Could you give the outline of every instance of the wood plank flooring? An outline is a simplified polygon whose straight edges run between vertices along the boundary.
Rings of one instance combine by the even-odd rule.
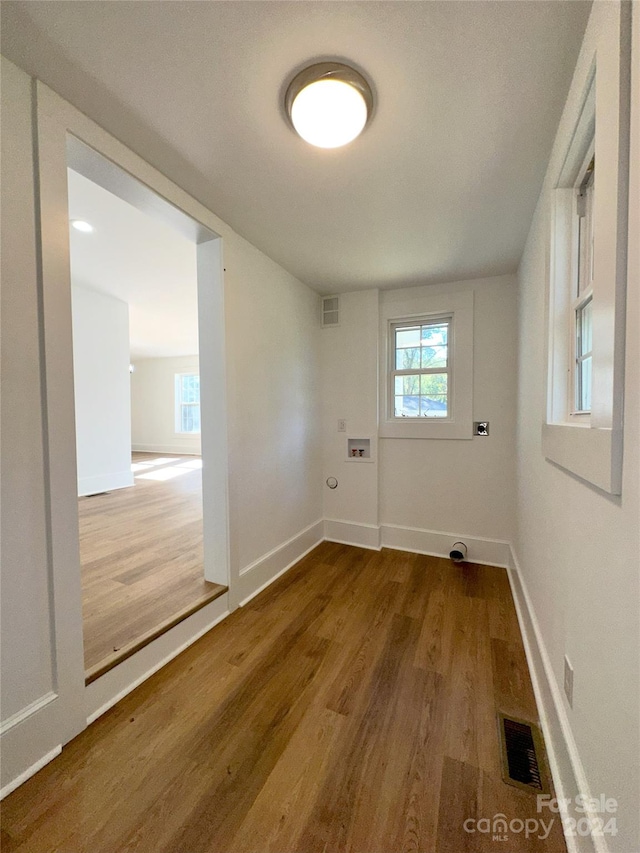
[[[537,713],[505,570],[386,550],[376,552],[325,542],[246,606],[233,614],[121,702],[65,748],[60,756],[3,802],[3,853],[290,853],[402,853],[406,851],[497,853],[566,853],[558,819],[545,840],[516,830],[504,842],[482,832],[465,832],[463,822],[502,813],[508,819],[537,819],[536,796],[505,784],[501,779],[496,710],[535,720]]]
[[[88,683],[224,592],[226,587],[204,581],[203,573],[202,513],[200,457],[135,452],[132,456],[135,478],[135,487],[79,499],[79,521],[82,576],[85,668]]]

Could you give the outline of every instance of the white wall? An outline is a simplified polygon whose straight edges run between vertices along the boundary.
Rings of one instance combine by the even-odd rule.
[[[419,288],[414,304],[419,312],[420,295],[427,297],[443,292],[474,291],[473,419],[491,422],[489,437],[475,437],[471,440],[428,440],[386,439],[380,442],[381,522],[391,524],[500,540],[509,540],[513,532],[514,519],[513,508],[515,465],[515,417],[516,283],[512,276]],[[405,302],[400,291],[390,291],[381,295],[385,303]]]
[[[377,367],[378,351],[378,290],[340,294],[340,325],[321,329],[323,378],[322,387],[323,417],[323,487],[325,518],[340,522],[340,526],[332,525],[329,532],[336,538],[348,538],[355,533],[343,524],[371,525],[377,529],[374,534],[359,530],[360,535],[375,537],[369,544],[377,545],[378,507],[377,421],[378,381]],[[371,437],[373,462],[347,461],[347,437],[359,438]],[[325,482],[328,477],[338,478],[338,487],[331,491]],[[346,419],[347,432],[337,432],[338,419]]]
[[[322,519],[321,489],[320,372],[318,296],[242,238],[232,232],[225,236],[225,299],[229,426],[231,566],[241,574],[259,558]],[[251,571],[242,577],[243,594],[251,589]]]
[[[200,454],[201,449],[200,435],[177,434],[175,427],[175,375],[181,373],[199,373],[199,359],[197,355],[180,357],[135,359],[133,362],[135,369],[131,377],[131,431],[132,449],[142,451],[173,453]]]
[[[632,142],[628,262],[623,484],[621,497],[610,496],[544,459],[541,446],[541,423],[545,405],[545,298],[549,228],[550,185],[544,186],[519,271],[519,380],[517,446],[517,532],[515,549],[521,577],[528,591],[539,628],[541,643],[550,663],[553,686],[569,726],[568,741],[575,739],[574,772],[583,773],[594,797],[603,793],[618,801],[618,835],[605,837],[609,849],[626,853],[639,850],[640,754],[638,711],[640,703],[639,667],[640,647],[640,518],[639,495],[640,471],[640,364],[638,352],[638,330],[640,323],[640,4],[634,4],[634,78],[632,98]],[[562,691],[564,654],[568,656],[574,668],[574,703],[570,708]],[[567,734],[552,732],[567,741]]]
[[[120,300],[83,288],[72,287],[73,348],[78,489],[78,495],[87,495],[134,485],[131,469],[131,432],[128,305]]]
[[[514,277],[503,277],[380,292],[370,291],[341,294],[340,326],[321,331],[323,354],[323,381],[324,477],[335,476],[340,484],[333,492],[324,486],[325,516],[333,521],[327,526],[330,536],[377,547],[380,540],[369,528],[381,526],[382,543],[429,551],[447,548],[451,534],[479,540],[469,549],[472,558],[505,562],[506,546],[485,544],[480,540],[510,540],[514,530],[515,424],[516,286]],[[426,439],[380,439],[377,443],[377,457],[371,465],[345,461],[346,436],[376,436],[378,415],[379,306],[406,305],[410,300],[413,314],[428,310],[426,300],[441,292],[474,292],[474,361],[473,402],[474,420],[490,420],[490,436],[468,440]],[[347,434],[337,432],[337,419],[347,419]]]
[[[42,392],[40,369],[41,348],[38,333],[38,301],[35,248],[36,244],[31,132],[30,79],[14,66],[2,60],[2,162],[2,363],[1,381],[2,403],[2,446],[1,469],[2,507],[1,617],[2,639],[2,722],[7,720],[45,695],[53,688],[51,658],[52,653],[47,562],[47,530],[44,467]]]

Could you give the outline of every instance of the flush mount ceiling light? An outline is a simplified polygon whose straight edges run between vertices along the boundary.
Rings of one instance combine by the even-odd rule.
[[[285,107],[287,115],[297,133],[308,143],[320,148],[335,148],[343,146],[355,139],[362,131],[371,117],[373,106],[373,96],[371,88],[363,76],[349,66],[335,62],[324,62],[309,66],[294,77],[287,90],[285,98]]]
[[[83,220],[72,220],[71,225],[77,230],[83,233],[90,233],[94,231],[93,226],[89,223]]]

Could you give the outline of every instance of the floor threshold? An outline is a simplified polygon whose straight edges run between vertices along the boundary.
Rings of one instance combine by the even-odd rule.
[[[85,671],[85,685],[87,686],[133,655],[183,621],[228,591],[228,587],[213,583],[209,583],[211,589],[202,597],[195,602],[182,608],[172,616],[166,619],[153,628],[129,643],[117,649]]]

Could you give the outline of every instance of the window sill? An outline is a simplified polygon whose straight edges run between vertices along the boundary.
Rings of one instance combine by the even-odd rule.
[[[609,428],[594,428],[586,424],[544,424],[542,428],[542,447],[545,458],[608,493],[615,495],[621,495],[622,455],[622,433]]]
[[[385,421],[380,424],[378,436],[382,439],[389,438],[398,439],[436,439],[469,440],[473,438],[472,422],[458,422],[452,421],[440,422],[408,421],[403,419],[401,422]]]

